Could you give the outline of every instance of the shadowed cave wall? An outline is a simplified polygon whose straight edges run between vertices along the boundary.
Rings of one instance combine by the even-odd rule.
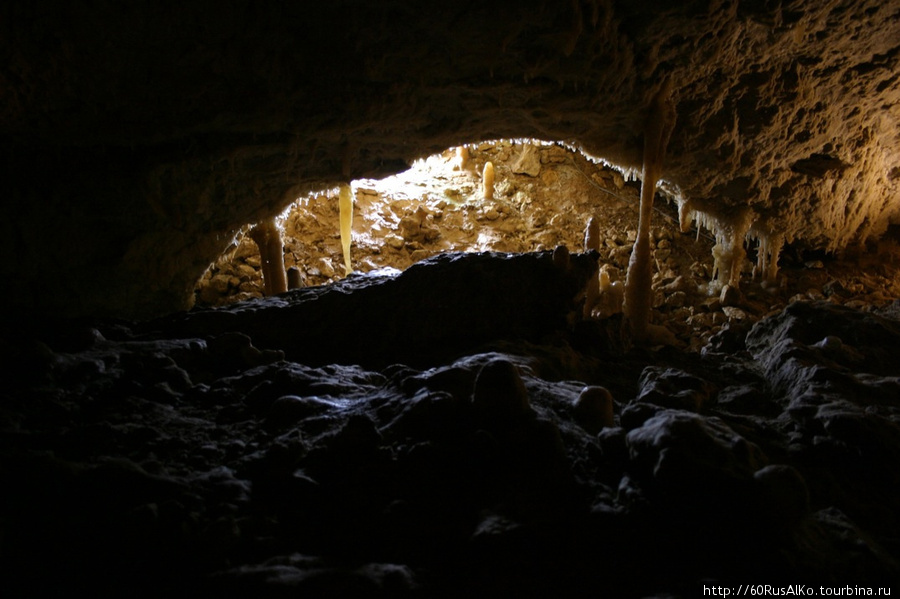
[[[879,236],[898,215],[900,8],[896,2],[628,2],[596,2],[433,3],[426,10],[410,2],[252,3],[196,2],[173,10],[157,3],[5,3],[0,13],[2,163],[7,218],[2,223],[3,261],[4,305],[36,313],[150,316],[188,307],[194,283],[242,225],[278,211],[302,193],[352,178],[402,171],[413,158],[479,139],[522,137],[568,141],[626,168],[639,166],[646,105],[666,79],[672,81],[677,117],[663,176],[671,193],[726,228],[738,220],[750,223],[757,235],[776,235],[834,251]]]

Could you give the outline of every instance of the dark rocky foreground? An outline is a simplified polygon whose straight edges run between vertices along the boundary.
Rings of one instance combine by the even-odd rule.
[[[391,277],[352,277],[337,285],[149,322],[7,323],[2,348],[6,383],[0,405],[0,560],[2,597],[85,596],[305,597],[312,596],[696,596],[704,583],[887,584],[900,578],[900,303],[868,313],[825,303],[796,303],[762,321],[724,329],[700,354],[623,347],[616,322],[586,323],[571,319],[572,301],[589,269],[581,256],[561,270],[547,254],[445,256]],[[604,410],[607,395],[611,392],[614,422]]]

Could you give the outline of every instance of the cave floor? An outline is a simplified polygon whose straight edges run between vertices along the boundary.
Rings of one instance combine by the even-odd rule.
[[[4,489],[0,537],[2,578],[14,596],[50,596],[82,590],[94,596],[361,596],[696,596],[705,584],[886,584],[900,575],[900,469],[900,303],[862,309],[827,301],[797,301],[760,319],[734,319],[710,337],[701,350],[630,348],[621,339],[618,320],[582,321],[571,318],[575,293],[594,267],[596,256],[580,254],[563,270],[547,251],[528,254],[448,254],[422,261],[402,273],[358,273],[335,283],[144,322],[104,321],[47,326],[31,323],[3,333],[3,360],[9,367],[0,412],[0,473]]]

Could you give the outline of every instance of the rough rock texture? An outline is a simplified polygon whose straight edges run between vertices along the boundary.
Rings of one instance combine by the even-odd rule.
[[[0,408],[0,579],[9,596],[386,597],[532,596],[702,597],[704,584],[802,584],[883,588],[900,578],[900,507],[896,500],[900,454],[900,365],[893,349],[900,341],[900,303],[869,313],[823,302],[797,302],[753,326],[725,328],[701,352],[622,350],[607,343],[602,322],[586,328],[571,324],[559,281],[505,301],[504,312],[540,306],[543,313],[515,331],[499,312],[462,341],[446,323],[474,317],[461,311],[530,276],[544,279],[553,260],[547,253],[523,256],[467,255],[428,260],[395,277],[353,276],[326,291],[298,290],[279,297],[148,322],[96,321],[1,336],[0,357],[7,366]],[[364,305],[391,304],[409,320],[403,331],[375,327],[362,331],[347,307],[358,300]],[[311,363],[323,339],[312,328],[304,350],[304,331],[323,309],[338,345],[370,344],[369,362],[359,366],[352,346],[343,361],[328,347]],[[593,418],[582,409],[591,393],[612,401],[611,417]],[[472,281],[434,289],[436,279]]]
[[[639,165],[646,106],[665,80],[671,80],[678,116],[663,176],[673,190],[722,228],[756,220],[755,234],[800,238],[817,247],[836,249],[881,233],[898,214],[900,2],[876,0],[697,1],[684,3],[604,1],[479,3],[439,3],[342,1],[323,3],[194,2],[175,9],[155,2],[37,3],[14,0],[0,7],[0,159],[7,215],[0,230],[3,253],[18,259],[3,261],[4,303],[38,313],[152,315],[186,307],[195,282],[240,226],[274,214],[304,192],[329,186],[342,179],[401,171],[412,158],[481,139],[515,137],[567,140],[628,169]]]
[[[269,309],[259,310],[260,303],[239,303],[220,309],[193,311],[140,325],[147,330],[171,328],[170,322],[185,323],[177,328],[185,334],[244,333],[263,346],[284,350],[286,358],[315,366],[336,361],[379,367],[401,362],[418,366],[436,359],[451,359],[474,345],[498,339],[523,339],[535,342],[566,325],[566,316],[595,267],[595,259],[582,253],[565,270],[554,265],[550,251],[537,254],[444,254],[416,264],[399,275],[395,272],[354,275],[332,285],[301,289],[259,301]],[[410,299],[419,304],[410,310]],[[295,333],[286,337],[285,329]],[[423,311],[430,316],[423,321]]]

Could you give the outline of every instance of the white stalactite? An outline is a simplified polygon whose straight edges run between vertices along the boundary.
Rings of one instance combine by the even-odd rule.
[[[643,163],[639,220],[637,235],[629,262],[625,286],[625,293],[623,309],[633,340],[638,343],[645,343],[650,340],[649,323],[652,300],[652,266],[650,242],[650,230],[654,197],[656,184],[661,175],[665,149],[675,121],[675,108],[671,98],[671,82],[666,82],[651,103],[649,114],[645,127]]]

